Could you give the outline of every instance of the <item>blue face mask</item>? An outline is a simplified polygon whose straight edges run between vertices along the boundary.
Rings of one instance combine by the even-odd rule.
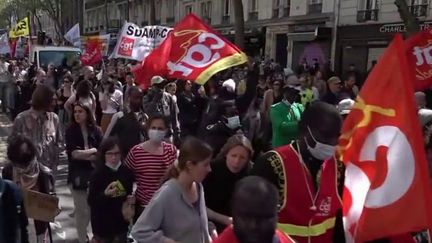
[[[316,140],[311,131],[308,125],[308,129],[309,133],[316,144],[315,145],[313,148],[310,146],[309,145],[306,138],[304,138],[308,149],[312,156],[319,160],[327,160],[331,158],[335,154],[336,150],[336,146],[334,146],[322,143]]]

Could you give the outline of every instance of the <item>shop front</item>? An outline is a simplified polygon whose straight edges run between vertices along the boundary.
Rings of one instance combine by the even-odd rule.
[[[309,65],[313,65],[314,60],[318,60],[321,69],[324,70],[328,66],[331,55],[331,39],[332,29],[326,26],[325,22],[321,23],[313,24],[295,25],[289,26],[288,41],[289,39],[288,49],[291,56],[291,67],[295,70],[297,69],[300,63],[305,59]]]
[[[348,69],[349,65],[354,64],[356,68],[363,78],[364,79],[371,67],[373,62],[379,60],[379,58],[393,38],[398,33],[402,33],[407,32],[404,23],[391,23],[389,24],[363,25],[349,26],[342,26],[338,28],[338,38],[336,52],[336,73],[343,75]],[[427,29],[432,28],[432,22],[421,22],[421,29]]]

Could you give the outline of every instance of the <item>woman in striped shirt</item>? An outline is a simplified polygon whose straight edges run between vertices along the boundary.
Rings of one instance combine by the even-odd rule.
[[[164,142],[163,140],[168,134],[168,122],[163,116],[157,115],[150,118],[147,123],[147,132],[149,140],[135,146],[130,150],[125,161],[126,166],[132,170],[135,176],[135,180],[137,184],[137,188],[135,193],[136,201],[136,210],[135,217],[138,218],[153,196],[153,195],[159,188],[161,184],[161,180],[164,176],[169,167],[173,164],[177,157],[177,151],[174,145]]]

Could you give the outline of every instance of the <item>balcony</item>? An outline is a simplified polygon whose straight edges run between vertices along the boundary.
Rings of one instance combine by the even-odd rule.
[[[424,4],[420,5],[415,5],[409,6],[409,9],[412,14],[416,17],[426,17],[427,15],[428,8],[428,4]]]
[[[377,21],[378,19],[378,9],[371,9],[367,10],[361,10],[357,12],[357,22],[362,23],[362,22],[371,21]]]
[[[253,20],[258,20],[258,11],[253,11],[255,12],[249,12],[248,20],[250,21]]]
[[[175,17],[167,17],[166,22],[170,24],[175,22]]]
[[[149,22],[147,21],[142,21],[141,24],[141,26],[148,26]]]
[[[161,24],[161,20],[160,19],[156,19],[155,21],[155,25],[160,25]]]
[[[229,24],[230,22],[230,16],[228,15],[224,15],[226,16],[222,16],[222,24]]]
[[[314,4],[309,4],[308,9],[309,14],[323,13],[322,12],[322,3],[312,3]]]

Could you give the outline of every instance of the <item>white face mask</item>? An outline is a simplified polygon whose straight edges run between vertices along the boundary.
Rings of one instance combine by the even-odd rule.
[[[115,165],[114,165],[106,163],[106,166],[112,170],[114,171],[118,171],[119,167],[121,166],[121,162],[120,161]]]
[[[153,142],[160,142],[164,139],[166,135],[166,131],[158,130],[154,129],[150,129],[148,132],[149,140]]]
[[[240,121],[239,116],[235,116],[227,118],[227,127],[231,129],[235,129],[239,127],[240,127]]]
[[[308,130],[312,138],[315,142],[316,144],[314,148],[310,147],[308,143],[306,138],[304,138],[307,145],[307,147],[312,156],[319,160],[327,160],[331,158],[335,153],[336,149],[336,146],[334,146],[318,142],[313,135],[308,125]]]

